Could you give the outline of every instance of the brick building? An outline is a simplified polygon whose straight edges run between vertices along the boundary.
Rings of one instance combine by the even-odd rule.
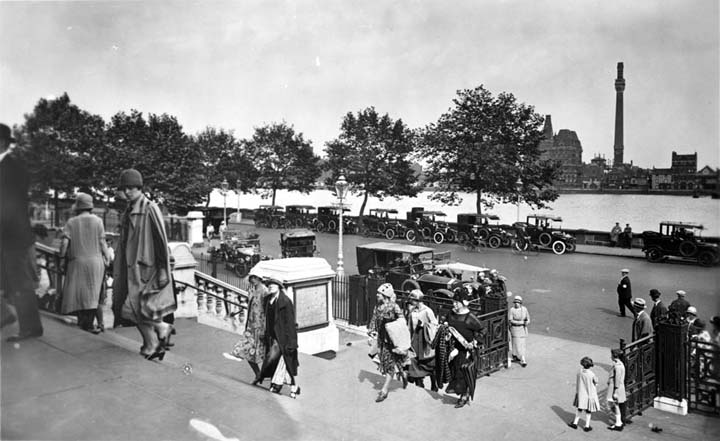
[[[555,135],[552,126],[551,115],[546,115],[544,129],[543,128],[544,138],[539,144],[539,148],[541,152],[541,159],[557,161],[561,164],[560,175],[555,184],[558,188],[582,188],[582,170],[583,166],[582,159],[582,147],[576,132],[566,129],[562,129]]]

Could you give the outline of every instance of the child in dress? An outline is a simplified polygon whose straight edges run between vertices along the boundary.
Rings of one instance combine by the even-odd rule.
[[[598,378],[591,369],[595,365],[590,357],[583,357],[580,362],[582,368],[578,373],[576,379],[576,390],[575,399],[573,405],[577,408],[574,420],[567,424],[570,428],[577,429],[580,416],[584,410],[586,414],[586,423],[583,429],[586,433],[592,430],[591,423],[591,413],[600,410],[599,399],[597,393],[597,386]]]

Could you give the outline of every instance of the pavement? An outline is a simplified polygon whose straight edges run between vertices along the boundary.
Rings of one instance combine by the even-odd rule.
[[[608,348],[531,333],[528,343],[528,365],[525,369],[516,364],[478,380],[475,399],[470,406],[455,410],[456,395],[437,393],[411,385],[404,391],[399,381],[394,381],[387,401],[374,403],[383,379],[367,356],[366,337],[343,330],[340,349],[331,360],[301,353],[298,383],[302,389],[297,399],[290,399],[287,388],[279,395],[269,393],[267,380],[263,387],[251,386],[252,372],[244,362],[227,360],[220,354],[231,349],[237,335],[197,323],[196,319],[177,319],[175,345],[162,361],[147,361],[138,355],[141,340],[136,328],[117,328],[95,335],[82,331],[59,316],[42,311],[44,336],[14,344],[5,342],[6,337],[16,332],[16,324],[2,329],[0,436],[3,440],[22,439],[47,440],[201,440],[205,439],[274,440],[339,440],[476,439],[573,440],[577,439],[620,440],[693,440],[716,439],[720,431],[720,419],[692,413],[684,417],[649,408],[622,432],[607,431],[610,415],[605,407],[592,417],[593,432],[569,429],[566,423],[572,419],[575,376],[582,356],[589,356],[597,362],[594,370],[600,379],[599,396],[603,398],[610,361]],[[664,429],[659,433],[651,431],[652,426]]]

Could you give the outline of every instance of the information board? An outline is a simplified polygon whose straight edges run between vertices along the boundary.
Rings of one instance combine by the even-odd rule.
[[[306,328],[315,327],[329,323],[328,310],[328,282],[323,282],[325,283],[293,287],[296,312],[296,320],[300,331]]]

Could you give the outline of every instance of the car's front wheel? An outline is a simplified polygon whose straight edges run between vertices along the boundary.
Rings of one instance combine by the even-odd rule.
[[[408,230],[405,235],[406,240],[413,242],[416,240],[417,235],[416,231],[411,229],[412,230]]]
[[[569,253],[575,252],[576,248],[576,244],[572,242],[568,242],[567,244],[566,242],[566,248]]]
[[[495,235],[491,235],[488,240],[488,244],[490,248],[496,249],[500,247],[502,243],[502,241],[500,237]]]
[[[437,244],[441,244],[444,242],[445,238],[444,234],[441,232],[435,232],[433,235],[433,241]]]
[[[664,254],[660,249],[656,248],[652,248],[646,252],[646,258],[649,262],[656,263],[662,261],[664,257]]]
[[[560,255],[564,254],[566,250],[566,246],[564,242],[557,240],[559,241],[555,241],[552,245],[552,249],[553,251],[556,255]]]
[[[391,240],[395,238],[396,234],[394,229],[390,228],[388,228],[385,232],[385,237],[389,240]]]
[[[704,251],[699,254],[698,259],[698,263],[702,266],[708,267],[713,265],[716,261],[716,257],[709,251]]]

